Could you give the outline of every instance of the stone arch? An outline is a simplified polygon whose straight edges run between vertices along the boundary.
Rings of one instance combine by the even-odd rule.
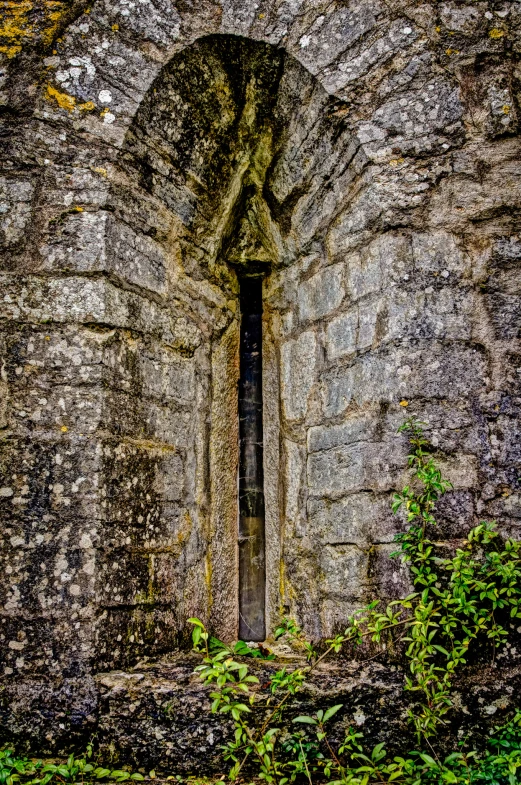
[[[266,449],[268,624],[270,629],[282,613],[281,579],[284,571],[281,522],[284,516],[286,490],[279,476],[286,459],[281,433],[280,406],[281,306],[278,293],[297,260],[306,258],[310,270],[324,262],[325,234],[342,202],[341,188],[356,176],[349,168],[359,147],[343,120],[342,105],[330,97],[313,76],[280,48],[246,39],[221,35],[205,37],[175,55],[150,87],[126,135],[116,164],[120,173],[107,201],[106,271],[158,302],[161,338],[147,350],[163,373],[171,373],[173,363],[192,368],[194,383],[190,424],[199,428],[188,436],[172,433],[167,445],[182,455],[186,495],[184,513],[195,523],[185,546],[199,579],[195,583],[172,562],[170,571],[177,574],[177,606],[187,615],[209,613],[215,629],[226,639],[237,635],[237,381],[239,318],[238,276],[265,269],[264,378]],[[146,374],[141,375],[133,396],[143,418],[148,415]],[[313,366],[318,348],[314,332],[303,335]],[[290,412],[289,421],[301,421],[307,410],[307,392],[296,411]],[[193,599],[200,596],[199,604],[182,602],[186,581]],[[338,276],[332,276],[332,298],[339,299]],[[167,542],[177,529],[168,530],[168,517],[162,521]],[[205,600],[202,564],[210,578]],[[185,400],[185,407],[171,417],[185,417],[191,406]],[[166,372],[164,354],[177,357]],[[304,329],[296,324],[289,332],[298,336]],[[162,443],[154,426],[148,436]],[[316,613],[317,599],[304,614]],[[205,446],[198,455],[193,440]],[[308,554],[309,569],[318,568]],[[155,329],[150,316],[146,329]],[[152,551],[158,539],[152,535]],[[128,507],[129,518],[136,514]]]

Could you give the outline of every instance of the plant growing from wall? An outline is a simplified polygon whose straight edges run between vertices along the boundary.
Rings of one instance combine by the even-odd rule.
[[[285,620],[276,632],[276,638],[285,635],[306,652],[307,665],[289,671],[284,667],[271,676],[268,698],[259,688],[258,679],[249,672],[248,666],[235,660],[231,649],[209,645],[210,637],[200,619],[192,619],[194,648],[203,655],[203,663],[195,669],[205,683],[214,685],[212,711],[230,716],[235,726],[234,739],[223,748],[224,760],[231,762],[230,779],[236,779],[247,762],[255,761],[259,778],[282,785],[302,777],[312,783],[313,777],[334,782],[367,785],[372,782],[423,783],[517,783],[516,771],[521,767],[521,711],[505,726],[496,728],[485,753],[457,751],[441,762],[431,744],[452,705],[451,690],[454,674],[479,644],[488,641],[494,649],[506,642],[509,621],[521,618],[521,543],[509,540],[502,544],[494,523],[482,522],[472,529],[451,557],[441,555],[434,539],[436,502],[451,488],[433,457],[423,431],[423,423],[410,416],[399,430],[408,434],[411,450],[407,461],[412,471],[411,483],[393,497],[393,513],[404,509],[408,528],[395,538],[399,548],[393,555],[408,563],[415,589],[408,597],[385,605],[376,600],[354,614],[344,632],[326,641],[327,648],[320,653],[306,638],[294,620]],[[367,754],[361,744],[361,735],[349,728],[342,743],[336,749],[328,737],[328,724],[343,705],[331,706],[312,715],[293,718],[294,733],[283,731],[283,715],[314,669],[327,658],[339,653],[347,645],[358,646],[367,639],[379,648],[399,640],[406,645],[405,655],[408,666],[404,689],[418,694],[420,700],[409,709],[409,719],[417,735],[418,749],[404,757],[389,758],[381,743]]]

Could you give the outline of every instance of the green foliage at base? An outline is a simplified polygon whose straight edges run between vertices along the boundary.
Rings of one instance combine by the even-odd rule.
[[[408,461],[412,474],[411,483],[393,497],[393,513],[404,510],[408,528],[395,538],[399,547],[394,555],[409,565],[415,591],[406,597],[386,604],[376,600],[354,614],[344,632],[326,641],[326,650],[319,653],[294,621],[285,619],[276,632],[305,652],[308,664],[290,671],[283,667],[271,676],[268,695],[259,688],[258,679],[250,673],[247,665],[234,659],[238,652],[221,644],[217,649],[200,619],[192,619],[194,649],[203,655],[203,663],[195,669],[202,681],[214,685],[212,712],[230,716],[235,726],[234,740],[223,747],[223,759],[231,763],[230,779],[237,780],[247,762],[254,765],[258,779],[281,785],[300,780],[328,782],[332,785],[365,785],[388,782],[416,785],[431,783],[483,783],[513,785],[518,782],[516,773],[521,767],[521,711],[504,726],[496,728],[485,753],[479,754],[463,745],[442,761],[434,749],[435,738],[452,707],[451,690],[455,672],[468,661],[469,654],[486,644],[494,650],[506,641],[512,620],[521,618],[521,542],[509,540],[501,542],[494,523],[484,522],[473,528],[450,556],[444,555],[435,539],[435,504],[452,486],[444,479],[424,437],[423,424],[411,416],[399,430],[408,434],[411,449]],[[283,716],[317,664],[349,647],[361,645],[365,640],[380,648],[404,645],[408,669],[403,688],[419,697],[409,710],[409,720],[417,735],[417,749],[401,757],[389,758],[381,742],[369,752],[362,747],[362,736],[349,727],[340,746],[330,742],[328,726],[332,718],[344,707],[340,704],[319,711],[313,716],[294,717],[295,732],[283,728]],[[266,717],[259,728],[253,718],[260,715]]]
[[[98,765],[93,758],[92,745],[88,745],[86,753],[78,758],[71,754],[65,762],[46,762],[17,756],[11,747],[0,750],[0,785],[14,785],[19,782],[25,785],[47,785],[47,783],[104,782],[123,782],[129,780],[144,780],[143,776],[138,773],[134,773],[121,769],[108,769]]]

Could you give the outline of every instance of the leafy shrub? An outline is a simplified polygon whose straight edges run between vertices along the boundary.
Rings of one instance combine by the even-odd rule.
[[[285,635],[305,651],[308,664],[290,671],[283,667],[271,676],[268,698],[259,688],[258,679],[250,673],[247,665],[234,659],[239,650],[221,644],[217,647],[200,620],[193,618],[193,645],[204,657],[196,671],[203,682],[214,685],[212,712],[230,716],[235,726],[234,739],[223,747],[223,760],[231,762],[230,779],[235,780],[248,762],[254,761],[258,778],[279,785],[305,778],[312,784],[313,778],[336,785],[367,785],[378,782],[392,782],[407,785],[486,782],[492,785],[515,785],[521,762],[521,711],[504,726],[496,728],[484,753],[459,749],[441,761],[431,744],[452,705],[451,690],[454,674],[483,640],[498,648],[507,640],[509,621],[521,618],[521,543],[509,540],[502,544],[494,523],[482,522],[471,530],[451,557],[441,556],[433,539],[436,503],[452,486],[444,479],[424,436],[421,422],[411,416],[399,430],[408,433],[411,449],[408,461],[413,475],[411,483],[393,497],[392,511],[405,510],[408,527],[395,538],[400,549],[394,554],[409,565],[415,591],[406,597],[386,604],[376,600],[354,614],[344,632],[326,641],[327,648],[320,654],[294,621],[286,619],[276,631],[276,638]],[[283,729],[283,715],[314,669],[323,660],[341,652],[346,645],[360,645],[366,638],[378,647],[395,643],[398,638],[407,644],[405,655],[410,668],[403,688],[419,694],[419,703],[409,710],[409,720],[416,731],[417,749],[402,757],[389,758],[381,742],[369,752],[363,748],[361,734],[350,728],[336,750],[328,737],[328,723],[343,706],[339,704],[293,720],[295,731],[289,734]],[[259,728],[251,719],[253,707],[263,709],[264,720]]]

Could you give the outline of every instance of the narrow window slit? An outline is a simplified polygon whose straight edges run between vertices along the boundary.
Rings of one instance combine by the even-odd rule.
[[[263,641],[265,637],[265,522],[263,476],[263,424],[262,379],[262,278],[241,278],[240,285],[241,329],[240,336],[239,425],[240,452],[239,457],[239,639],[247,641]]]

